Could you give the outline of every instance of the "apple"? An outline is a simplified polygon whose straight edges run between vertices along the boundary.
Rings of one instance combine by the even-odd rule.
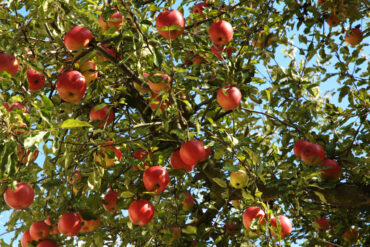
[[[163,102],[161,97],[154,94],[151,97],[150,101],[149,99],[149,106],[153,111],[157,109],[160,104],[160,111],[163,112],[165,111],[166,107],[168,107],[170,105],[169,101],[165,100]]]
[[[100,27],[104,30],[111,27],[116,27],[116,31],[120,29],[122,26],[123,22],[123,18],[122,14],[118,11],[115,12],[115,13],[111,15],[108,21],[108,24],[104,21],[102,16],[99,17],[99,21]]]
[[[102,108],[96,111],[93,109],[95,109],[95,105],[90,111],[90,122],[95,121],[99,121],[99,124],[96,126],[99,128],[103,128],[103,127],[108,125],[113,122],[114,118],[114,113],[112,109],[109,108],[111,107],[107,105]]]
[[[172,167],[174,170],[179,169],[183,169],[187,172],[190,172],[194,167],[193,165],[189,165],[185,163],[181,160],[180,153],[179,149],[178,151],[173,152],[170,157],[170,163]]]
[[[195,64],[199,65],[205,62],[206,61],[203,57],[199,55],[195,55],[193,58],[193,61],[192,59],[193,64]],[[206,53],[205,55],[207,55]]]
[[[28,162],[32,163],[33,162],[37,159],[39,152],[40,151],[36,150],[33,152],[31,150],[27,150],[27,153],[25,149],[25,148],[21,146],[21,144],[20,143],[17,147],[17,158],[19,162],[25,164]]]
[[[199,162],[203,162],[206,161],[209,157],[211,153],[211,148],[209,147],[204,149],[205,151],[204,156],[200,158]]]
[[[4,53],[0,53],[0,73],[5,71],[6,72],[12,76],[14,76],[16,75],[19,68],[19,64],[17,59],[13,56],[10,54]]]
[[[149,155],[150,158],[153,154],[153,152],[150,152],[149,150],[149,152],[142,149],[138,150],[134,153],[133,157],[139,160],[143,160]]]
[[[196,140],[192,140],[183,144],[180,149],[180,157],[181,159],[184,163],[193,167],[201,160],[203,160],[206,155],[206,151],[203,144],[203,141]]]
[[[225,87],[219,89],[217,95],[217,101],[221,108],[227,111],[230,110],[235,109],[240,103],[242,96],[240,91],[237,87],[231,86],[223,86]]]
[[[86,82],[87,86],[89,86],[91,81],[93,81],[97,79],[98,77],[97,66],[94,62],[90,61],[87,61],[87,62],[80,66],[79,68],[80,72],[84,75]]]
[[[345,41],[351,45],[354,46],[360,43],[363,38],[363,34],[361,30],[358,28],[354,28],[348,31],[347,32],[345,36]]]
[[[170,178],[168,173],[166,169],[161,166],[153,166],[151,167],[150,167],[146,170],[145,171],[143,175],[143,181],[145,188],[149,191],[155,191],[157,195],[164,191],[169,185],[170,181]]]
[[[237,189],[240,189],[246,186],[249,180],[247,175],[245,171],[241,170],[233,172],[232,172],[230,176],[230,182],[231,186]]]
[[[74,170],[72,176],[72,180],[67,181],[73,185],[73,191],[75,195],[77,195],[79,191],[83,189],[84,185],[84,184],[79,181],[82,177],[81,172],[77,170]],[[88,192],[88,187],[86,187],[85,191],[82,192],[82,194],[84,194]]]
[[[184,192],[185,198],[181,203],[182,203],[182,209],[186,211],[192,210],[190,209],[193,207],[194,203],[194,199],[191,194],[190,192]]]
[[[317,165],[324,161],[325,157],[325,151],[321,145],[312,143],[308,143],[310,144],[305,145],[302,150],[301,155],[302,160],[309,165],[314,166],[312,165]]]
[[[71,71],[64,72],[58,77],[56,85],[56,89],[63,100],[67,102],[71,102],[74,103],[80,101],[83,97],[85,93],[86,89],[86,80],[84,76],[78,71],[71,70]]]
[[[207,3],[203,2],[197,4],[193,7],[192,12],[194,14],[199,14],[203,16],[203,8],[205,7],[209,7]]]
[[[154,215],[154,208],[150,201],[143,200],[136,200],[131,203],[128,210],[129,217],[132,223],[136,224],[137,225],[147,225],[152,219]]]
[[[118,55],[112,46],[105,44],[103,44],[100,46],[112,56],[115,58],[116,58],[120,57]],[[110,60],[103,55],[97,54],[96,59],[96,60],[98,63],[102,63],[107,61]]]
[[[233,52],[233,47],[230,47],[226,49],[226,54],[229,56],[227,57],[231,57]]]
[[[54,241],[50,240],[44,240],[40,242],[36,247],[58,247],[58,246]]]
[[[44,221],[35,221],[31,226],[29,230],[30,232],[31,238],[36,241],[39,241],[47,238],[49,235],[50,228],[49,227]]]
[[[222,59],[222,55],[219,53],[221,53],[223,49],[222,47],[218,45],[215,45],[211,47],[211,50],[214,55],[219,59]]]
[[[75,26],[67,32],[64,39],[64,43],[67,49],[70,50],[77,50],[88,46],[88,45],[93,38],[93,36],[90,30],[81,26]]]
[[[353,4],[349,4],[347,7],[343,5],[342,8],[342,10],[346,17],[351,18],[353,17],[357,19],[357,18],[361,16],[359,12],[359,10],[357,6]]]
[[[329,26],[334,27],[340,24],[340,22],[341,22],[339,18],[335,13],[331,13],[327,19],[326,21]]]
[[[27,72],[27,79],[29,83],[29,90],[32,91],[36,91],[42,88],[45,84],[45,79],[43,74],[35,71],[31,69],[30,68]]]
[[[148,84],[153,93],[158,94],[163,91],[168,91],[170,87],[169,83],[171,83],[172,78],[165,74],[154,74],[154,75],[150,77],[154,77],[160,82],[153,82],[149,80],[148,79]],[[147,73],[143,73],[144,78],[146,78],[149,76],[151,76]]]
[[[327,167],[326,169],[322,170],[321,171],[320,176],[321,178],[329,181],[330,182],[334,182],[338,181],[341,176],[342,172],[341,166],[334,160],[329,159],[325,159],[323,163],[319,166],[322,168]]]
[[[27,230],[23,232],[21,239],[21,243],[22,247],[28,247],[28,243],[32,242],[33,241],[29,230]]]
[[[316,226],[314,227],[317,232],[322,231],[327,231],[325,230],[329,229],[330,224],[328,220],[324,217],[323,217],[319,219],[317,219],[315,220]]]
[[[45,224],[47,224],[49,226],[50,230],[49,235],[55,235],[59,233],[57,224],[51,223],[50,218],[48,217],[44,220]]]
[[[159,32],[164,38],[171,39],[175,39],[182,34],[185,29],[185,20],[182,13],[177,10],[167,10],[162,12],[157,16],[156,21],[156,27]],[[171,28],[171,26],[177,26],[178,29],[174,30],[165,30],[161,31],[162,29],[167,28]]]
[[[231,41],[233,37],[233,28],[229,22],[221,20],[218,20],[220,21],[213,22],[210,27],[209,32],[210,37],[213,43],[217,45],[225,45]]]
[[[34,199],[34,191],[32,187],[26,183],[20,182],[17,183],[17,188],[13,190],[9,188],[6,189],[4,193],[4,199],[7,205],[13,208],[13,209],[20,210],[26,208],[31,205]]]
[[[99,163],[101,166],[105,167],[109,167],[115,165],[115,160],[109,157],[106,152],[108,150],[110,150],[114,152],[116,159],[117,157],[118,162],[120,162],[122,157],[122,153],[120,149],[115,148],[114,143],[113,141],[107,141],[109,142],[105,142],[98,144],[102,146],[104,146],[98,152],[94,152],[94,157],[95,161]],[[104,160],[103,158],[104,156]]]
[[[272,227],[271,234],[274,238],[276,235],[276,234],[280,235],[280,238],[281,240],[288,236],[289,236],[292,231],[292,223],[286,216],[282,215],[279,216],[280,232],[278,234],[277,221],[276,217],[271,218],[270,223]]]
[[[359,237],[359,232],[352,227],[348,229],[343,235],[343,239],[347,242],[351,242],[355,240]]]
[[[254,230],[255,228],[256,227],[251,228],[251,226],[254,220],[256,219],[256,222],[261,225],[265,224],[265,213],[261,208],[254,206],[252,206],[245,210],[243,214],[243,223],[244,227],[248,230]]]
[[[82,226],[80,231],[86,233],[95,231],[98,227],[100,223],[100,217],[98,216],[94,218],[88,217],[84,218],[83,215],[84,217],[83,211],[80,215],[80,218],[82,222]]]
[[[81,228],[82,224],[81,225],[81,220],[78,214],[73,212],[69,212],[71,213],[66,213],[61,216],[58,222],[58,229],[60,233],[66,236],[72,237],[78,234]]]
[[[104,197],[104,201],[103,205],[104,209],[110,212],[114,212],[118,210],[117,209],[116,203],[119,193],[116,191],[109,191]]]
[[[9,107],[8,103],[6,103],[4,104],[4,108],[9,112],[16,108],[19,109],[23,110],[24,112],[24,114],[28,114],[29,113],[26,107],[26,105],[25,107],[22,103],[18,102],[15,102]]]
[[[305,140],[300,140],[296,142],[295,143],[293,148],[294,150],[295,156],[299,158],[302,158],[302,153],[304,149],[305,146],[311,143]]]

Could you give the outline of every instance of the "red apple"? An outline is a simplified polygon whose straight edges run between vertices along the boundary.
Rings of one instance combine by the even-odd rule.
[[[109,108],[111,107],[107,105],[102,108],[96,111],[94,110],[95,106],[91,109],[90,114],[90,122],[95,121],[100,121],[100,122],[97,126],[97,127],[102,128],[106,125],[108,125],[113,122],[114,118],[114,113],[112,109]]]
[[[29,90],[32,91],[36,91],[42,88],[44,88],[43,87],[45,83],[45,79],[43,74],[41,73],[39,73],[31,69],[30,68],[27,72],[27,77],[29,84]]]
[[[138,200],[132,202],[129,207],[128,212],[131,222],[137,225],[147,225],[152,219],[154,215],[154,208],[150,201],[142,200]]]
[[[255,221],[262,225],[263,224],[265,224],[265,213],[261,208],[254,206],[252,206],[245,210],[243,214],[243,223],[244,227],[248,230],[251,230],[251,225],[253,222],[255,218],[257,220]]]
[[[150,152],[149,150],[149,152],[142,149],[138,150],[134,153],[133,157],[139,160],[143,160],[149,155],[150,158],[153,154],[153,152]]]
[[[182,34],[185,29],[185,20],[182,14],[182,13],[177,10],[167,10],[162,12],[157,16],[156,21],[156,27],[160,34],[164,37],[168,39],[175,39]],[[167,28],[171,28],[171,26],[178,26],[176,27],[180,30],[165,30],[161,31],[162,29]]]
[[[279,233],[280,237],[281,240],[288,236],[289,236],[292,231],[292,223],[286,216],[282,215],[279,216],[280,229],[281,229],[280,233],[277,232],[277,220],[274,216],[270,221],[270,223],[273,228],[271,232],[272,236],[275,237],[277,233],[278,235]]]
[[[161,166],[153,166],[151,167],[150,167],[146,170],[145,171],[143,175],[143,181],[145,188],[149,191],[156,191],[157,195],[164,191],[169,185],[170,181],[170,178],[168,173],[166,169]]]
[[[111,15],[108,21],[108,24],[104,21],[102,16],[99,17],[99,21],[100,27],[104,30],[111,27],[116,27],[116,31],[120,29],[123,23],[123,18],[122,14],[118,11],[115,12],[115,13]]]
[[[194,167],[197,163],[206,157],[207,154],[205,149],[204,148],[203,141],[195,140],[191,140],[182,145],[180,149],[180,157],[182,161],[186,164]]]
[[[186,196],[184,200],[182,202],[182,208],[183,210],[188,211],[193,207],[194,203],[194,199],[191,194],[192,193],[186,192],[184,192],[185,196]]]
[[[111,45],[102,44],[101,47],[106,51],[112,56],[115,58],[118,58],[119,56]],[[98,54],[97,53],[96,60],[98,63],[102,63],[106,61],[108,61],[108,57],[107,59],[105,56]]]
[[[162,91],[168,91],[170,87],[169,83],[170,83],[172,79],[168,75],[164,74],[155,74],[151,77],[155,77],[161,81],[159,82],[153,82],[149,80],[148,79],[148,84],[153,93],[158,94]],[[149,76],[151,76],[147,73],[143,73],[144,78],[146,78]]]
[[[49,227],[44,221],[35,221],[31,226],[29,230],[30,232],[31,238],[36,241],[39,241],[47,238],[49,235],[50,228]]]
[[[93,81],[97,79],[98,77],[97,67],[95,63],[91,61],[87,61],[87,62],[80,66],[79,68],[80,72],[84,75],[86,82],[87,86],[89,86],[91,81]]]
[[[225,45],[231,41],[233,37],[233,28],[230,23],[222,20],[218,20],[220,21],[213,22],[210,27],[209,32],[210,37],[213,43],[217,45]]]
[[[242,96],[240,91],[237,87],[231,86],[223,86],[225,87],[219,89],[217,95],[217,101],[221,107],[223,109],[227,111],[230,110],[235,109],[240,103]]]
[[[13,56],[10,54],[4,53],[0,53],[0,73],[5,71],[6,72],[12,76],[15,76],[19,68],[19,64],[17,59]]]
[[[110,212],[114,212],[118,210],[117,209],[116,203],[119,193],[116,191],[109,191],[104,197],[104,199],[105,203],[103,205],[104,209]]]
[[[75,26],[67,32],[64,39],[64,43],[67,49],[70,50],[77,50],[82,48],[88,46],[89,43],[93,38],[91,31],[86,28],[79,26]]]
[[[302,160],[309,165],[314,166],[312,165],[317,165],[324,161],[325,157],[325,152],[322,146],[318,144],[310,143],[306,145],[305,145],[302,150],[301,155]]]
[[[85,93],[86,89],[86,80],[84,76],[78,71],[72,71],[74,70],[71,71],[63,72],[58,78],[56,85],[56,89],[63,100],[67,102],[72,102],[74,103],[80,101],[83,97]]]
[[[122,153],[120,149],[117,149],[113,144],[115,143],[112,141],[107,141],[109,142],[105,142],[98,144],[102,146],[104,146],[98,152],[94,152],[94,158],[101,166],[105,167],[109,167],[115,165],[115,160],[110,158],[105,151],[110,150],[114,152],[115,154],[116,159],[117,157],[118,162],[120,162],[122,157]],[[103,159],[104,156],[104,161]]]
[[[153,111],[157,109],[160,104],[160,111],[163,112],[165,111],[166,107],[167,107],[171,104],[166,100],[162,101],[162,99],[161,97],[154,94],[151,97],[150,101],[149,99],[149,106]]]
[[[94,230],[97,229],[100,223],[100,217],[98,216],[94,218],[89,219],[91,218],[84,219],[83,217],[83,213],[79,215],[82,222],[82,226],[80,231],[85,233],[90,232],[96,231]]]
[[[357,239],[359,236],[359,232],[357,231],[352,227],[348,229],[343,235],[343,239],[348,242],[350,242]]]
[[[193,165],[189,165],[185,163],[181,160],[180,154],[180,150],[173,152],[170,157],[170,163],[172,167],[174,170],[179,169],[185,169],[186,172],[190,172],[194,167]]]
[[[54,241],[50,240],[44,240],[40,242],[36,247],[58,247],[58,246]]]
[[[78,234],[81,228],[81,220],[78,214],[77,213],[69,212],[71,213],[66,213],[61,216],[58,222],[58,229],[60,233],[66,236],[72,237]]]
[[[203,16],[203,9],[204,7],[208,7],[207,3],[203,2],[197,4],[193,7],[192,12],[194,14],[199,14]]]
[[[305,146],[311,143],[305,140],[300,140],[296,142],[295,141],[294,148],[293,146],[294,152],[296,157],[301,158],[302,154],[303,151]]]
[[[328,220],[326,218],[322,217],[323,218],[317,219],[316,218],[315,222],[318,226],[319,227],[315,226],[315,229],[317,232],[322,231],[327,231],[325,230],[329,229],[330,224]]]
[[[50,235],[55,235],[59,233],[57,224],[55,223],[51,223],[50,218],[48,217],[44,220],[45,224],[46,224],[50,227],[48,228],[51,228],[49,234]]]
[[[342,171],[341,167],[335,160],[327,159],[319,166],[322,168],[326,168],[327,169],[321,170],[320,177],[331,182],[336,182],[340,177],[342,173]]]
[[[226,54],[227,52],[228,57],[231,57],[233,52],[233,47],[230,47],[226,49]]]
[[[353,46],[354,46],[360,43],[363,38],[363,34],[361,30],[357,28],[353,28],[346,33],[345,38],[346,42]]]
[[[206,161],[209,157],[209,156],[211,153],[211,148],[209,147],[205,149],[205,155],[202,157],[201,158],[199,161],[202,162]]]
[[[329,26],[334,27],[340,24],[340,20],[338,16],[334,13],[331,13],[327,19],[326,21]]]
[[[21,243],[22,247],[28,247],[28,243],[32,242],[33,241],[29,230],[26,230],[22,235],[21,239]]]
[[[4,199],[7,204],[8,205],[14,209],[18,210],[26,208],[30,205],[31,205],[34,199],[34,191],[32,187],[26,183],[20,182],[17,183],[17,188],[13,190],[9,188],[6,189],[4,195]]]

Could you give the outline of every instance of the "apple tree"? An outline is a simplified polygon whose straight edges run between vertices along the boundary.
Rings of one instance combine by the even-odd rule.
[[[370,198],[369,147],[369,44],[369,3],[361,0],[271,0],[209,1],[109,0],[104,1],[86,0],[9,0],[0,4],[0,190],[3,198],[0,202],[0,212],[11,210],[0,236],[12,236],[10,243],[0,239],[1,246],[289,246],[370,246],[369,215]]]

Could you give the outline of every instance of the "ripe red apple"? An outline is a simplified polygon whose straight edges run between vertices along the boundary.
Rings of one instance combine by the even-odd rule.
[[[35,221],[31,226],[29,230],[30,232],[31,238],[36,241],[39,241],[47,238],[49,235],[50,228],[49,227],[44,221]]]
[[[64,43],[67,49],[70,50],[77,50],[82,48],[88,46],[89,43],[93,38],[91,31],[86,28],[79,26],[75,26],[67,32],[64,39]]]
[[[18,109],[22,109],[24,112],[24,114],[28,114],[29,113],[27,109],[24,105],[19,102],[16,102],[14,103],[9,107],[8,103],[6,103],[4,104],[4,108],[9,112],[16,108]]]
[[[80,231],[85,233],[90,232],[96,231],[94,230],[97,229],[100,223],[100,217],[98,216],[94,218],[88,218],[84,219],[83,217],[84,215],[82,212],[80,215],[80,218],[82,222],[82,226]]]
[[[175,39],[182,34],[185,28],[185,20],[182,14],[182,13],[177,10],[167,10],[162,12],[157,16],[156,21],[156,27],[160,34],[164,37],[168,39]],[[171,26],[178,26],[176,27],[180,30],[165,30],[161,31],[162,29],[167,28],[171,28]]]
[[[18,210],[26,208],[30,205],[31,205],[34,199],[34,191],[32,187],[26,183],[20,182],[17,183],[17,188],[13,190],[9,188],[6,189],[4,195],[4,199],[7,204],[8,205],[14,209]]]
[[[296,142],[295,143],[293,148],[294,150],[295,156],[299,158],[302,158],[302,153],[306,145],[310,144],[311,143],[305,140],[300,140]]]
[[[117,157],[118,162],[120,162],[122,157],[122,153],[120,149],[117,149],[113,144],[115,143],[112,141],[107,141],[109,142],[105,142],[98,144],[102,146],[104,146],[98,152],[94,152],[94,157],[95,161],[99,163],[101,166],[105,167],[109,167],[115,165],[115,160],[109,157],[105,151],[110,150],[114,152],[115,154],[116,159]],[[104,160],[103,158],[104,156]]]
[[[173,152],[170,157],[170,163],[172,167],[174,170],[179,169],[185,169],[186,172],[190,172],[194,167],[193,165],[189,165],[185,163],[181,160],[180,153],[179,149],[178,151]]]
[[[350,242],[358,238],[359,236],[359,232],[352,227],[348,229],[343,235],[343,239],[348,242]]]
[[[36,91],[40,89],[44,86],[45,82],[45,79],[43,74],[35,71],[31,69],[30,68],[27,72],[27,77],[29,84],[29,90],[32,91]]]
[[[169,83],[170,83],[172,79],[168,75],[164,74],[155,74],[151,77],[156,77],[154,78],[161,81],[157,82],[153,82],[149,80],[148,79],[148,84],[153,93],[158,94],[162,91],[168,91],[170,87]],[[146,78],[149,76],[151,76],[147,73],[143,73],[144,78]]]
[[[120,29],[122,26],[123,22],[123,18],[122,14],[118,11],[115,12],[115,13],[111,15],[108,21],[108,24],[104,21],[102,16],[99,17],[99,21],[100,27],[104,30],[111,27],[116,27],[116,31]]]
[[[209,147],[207,148],[205,148],[205,152],[204,156],[200,158],[199,162],[203,162],[207,160],[209,157],[211,153],[211,148]]]
[[[192,193],[186,192],[184,192],[185,198],[182,202],[182,209],[186,211],[188,211],[193,207],[194,203],[194,199],[191,194]]]
[[[180,157],[182,161],[186,164],[194,167],[194,166],[207,155],[206,151],[204,148],[203,141],[196,140],[192,140],[183,144],[180,149]]]
[[[80,66],[79,68],[80,72],[84,75],[86,82],[87,86],[89,86],[91,81],[93,81],[97,79],[98,77],[97,65],[93,62],[91,61],[87,61],[87,62]]]
[[[334,27],[340,24],[340,20],[338,16],[334,13],[331,13],[327,19],[326,21],[329,26]]]
[[[16,75],[19,68],[19,64],[17,59],[13,56],[10,54],[4,53],[0,53],[0,73],[5,71],[6,72],[12,76],[14,76]]]
[[[199,14],[203,16],[203,9],[204,7],[208,7],[207,3],[203,2],[197,4],[193,7],[192,12],[194,14]]]
[[[156,191],[157,195],[164,191],[169,185],[170,181],[170,178],[168,173],[166,169],[161,166],[153,166],[151,167],[150,167],[146,170],[145,171],[143,175],[143,181],[145,188],[149,191]]]
[[[132,202],[129,207],[128,212],[131,222],[137,225],[147,225],[152,219],[154,215],[154,208],[150,201],[142,200],[138,200]]]
[[[29,230],[27,230],[23,232],[21,239],[21,243],[22,247],[28,247],[28,243],[32,242],[33,241]]]
[[[100,46],[112,56],[115,58],[118,58],[119,56],[112,46],[111,45],[103,44]],[[102,63],[108,61],[109,59],[102,55],[98,54],[97,53],[96,60],[98,63]]]
[[[319,166],[322,168],[326,168],[327,169],[321,170],[320,177],[331,182],[336,182],[340,177],[342,173],[342,171],[341,167],[335,160],[327,159]]]
[[[322,231],[327,231],[325,230],[329,229],[330,224],[328,220],[324,217],[323,217],[319,219],[314,220],[316,221],[315,222],[318,226],[319,227],[315,226],[315,229],[317,232]]]
[[[114,212],[117,211],[117,207],[116,203],[119,193],[116,191],[109,191],[104,197],[105,204],[104,202],[103,205],[104,209],[110,212]]]
[[[111,107],[107,105],[102,108],[96,111],[94,110],[95,106],[90,110],[90,122],[95,121],[100,121],[100,122],[97,126],[97,127],[102,128],[106,125],[108,125],[113,122],[114,118],[114,113],[112,109],[109,108]]]
[[[81,228],[82,224],[81,225],[81,220],[78,214],[73,212],[69,212],[71,213],[66,213],[61,216],[58,222],[58,229],[60,233],[66,236],[72,237],[78,234]]]
[[[255,218],[256,220],[256,222],[262,225],[263,224],[265,224],[265,213],[261,208],[254,206],[252,206],[245,210],[243,214],[243,223],[244,227],[248,230],[253,230],[251,229],[251,225],[253,222]]]
[[[345,38],[346,42],[353,46],[354,46],[360,43],[363,38],[363,34],[361,30],[358,28],[353,28],[346,33]]]
[[[134,153],[133,157],[139,160],[143,160],[149,155],[150,158],[153,154],[153,152],[149,151],[149,152],[142,149],[138,150]]]
[[[153,111],[157,109],[159,105],[161,113],[162,112],[164,112],[167,106],[168,107],[170,105],[169,101],[165,100],[163,100],[163,102],[161,97],[154,94],[151,97],[150,101],[149,99],[149,106]],[[162,100],[162,104],[161,102]]]
[[[44,220],[45,224],[47,224],[49,226],[50,230],[49,235],[55,235],[59,233],[57,224],[53,222],[53,223],[51,222],[49,217],[48,217]]]
[[[223,109],[227,111],[230,110],[235,109],[240,103],[242,96],[240,91],[237,87],[231,86],[223,86],[225,87],[219,89],[217,95],[217,101],[221,107]]]
[[[310,144],[304,145],[304,146],[301,153],[301,157],[303,161],[309,165],[314,166],[312,165],[317,165],[324,161],[325,157],[325,151],[321,145],[312,143],[308,143]]]
[[[277,231],[277,221],[276,217],[271,218],[270,223],[273,228],[271,232],[271,234],[274,238],[278,233],[280,236],[280,238],[281,240],[288,236],[289,236],[292,231],[292,223],[286,216],[282,215],[281,215],[277,217],[279,217],[280,226],[281,230],[279,234]]]
[[[40,242],[36,247],[58,247],[58,246],[54,241],[50,240],[44,240]]]
[[[231,41],[233,37],[233,28],[229,22],[221,20],[218,20],[220,21],[213,22],[210,27],[209,32],[210,37],[213,43],[217,45],[225,45]]]
[[[56,89],[63,100],[67,102],[72,102],[74,103],[80,101],[83,97],[85,93],[86,89],[86,80],[84,76],[78,71],[72,71],[74,70],[70,71],[64,72],[58,77],[56,85]]]

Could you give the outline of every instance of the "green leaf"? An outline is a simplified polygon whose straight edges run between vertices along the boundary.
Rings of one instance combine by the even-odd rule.
[[[44,131],[41,131],[36,134],[37,135],[31,136],[25,139],[24,144],[24,145],[26,149],[31,147],[35,145],[36,144],[40,143],[48,132]]]
[[[77,120],[72,119],[68,119],[66,120],[62,123],[61,128],[65,128],[69,129],[70,128],[87,127],[91,127],[93,126],[88,123],[88,122]]]
[[[239,167],[238,166],[234,166],[232,163],[228,163],[224,165],[224,170],[231,172],[234,172],[239,170]]]
[[[135,194],[133,192],[129,191],[125,191],[121,193],[120,196],[124,198],[130,198],[134,196]]]
[[[327,202],[323,194],[317,191],[314,191],[314,192],[319,198],[322,202],[327,203]]]
[[[223,188],[227,188],[227,184],[226,181],[220,178],[216,177],[212,178],[213,181],[221,187]]]
[[[194,226],[188,225],[182,229],[182,232],[186,234],[197,234],[197,228]]]

